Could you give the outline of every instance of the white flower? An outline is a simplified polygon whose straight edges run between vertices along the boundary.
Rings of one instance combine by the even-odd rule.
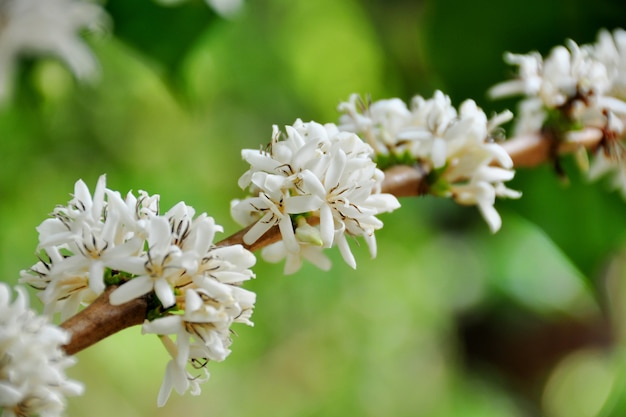
[[[372,146],[377,154],[388,154],[390,149],[397,149],[400,140],[399,133],[407,124],[411,117],[411,113],[404,102],[397,98],[377,101],[373,103],[365,103],[358,94],[352,94],[347,102],[340,103],[338,110],[344,114],[339,118],[340,129],[352,132],[360,132],[365,142]]]
[[[622,100],[626,100],[626,31],[623,29],[615,29],[612,34],[605,30],[601,30],[598,35],[598,39],[596,43],[592,45],[586,45],[585,48],[589,49],[589,53],[606,66],[608,76],[611,81],[611,85],[608,92],[612,96]]]
[[[522,95],[526,97],[520,102],[520,114],[516,129],[517,133],[534,133],[539,131],[549,119],[551,110],[562,114],[562,119],[570,121],[572,128],[589,127],[601,129],[607,125],[606,112],[612,112],[622,116],[626,115],[626,105],[624,91],[626,68],[626,32],[617,29],[613,38],[606,30],[600,32],[597,44],[579,46],[569,39],[566,46],[556,46],[545,59],[536,52],[525,55],[508,53],[505,58],[508,63],[519,66],[518,78],[497,84],[490,91],[490,95],[495,98],[514,95]]]
[[[184,298],[179,296],[177,306],[183,314],[170,314],[152,321],[146,321],[143,326],[143,333],[154,333],[160,335],[173,360],[167,365],[166,374],[159,394],[158,406],[164,405],[173,388],[181,395],[190,388],[195,396],[200,392],[199,383],[207,379],[209,375],[207,370],[203,369],[204,378],[198,379],[187,372],[186,367],[189,362],[194,368],[203,368],[209,360],[222,361],[230,354],[231,334],[231,325],[236,322],[252,325],[250,318],[255,301],[255,294],[239,287],[239,283],[254,276],[247,268],[254,263],[254,257],[247,251],[238,245],[233,247],[216,248],[208,251],[204,267],[199,269],[184,286]],[[175,345],[167,335],[177,335]]]
[[[605,30],[599,32],[597,43],[579,46],[572,41],[567,41],[567,47],[556,46],[545,59],[535,52],[527,55],[508,54],[506,58],[511,64],[520,66],[517,79],[498,84],[491,89],[491,96],[498,97],[519,94],[525,96],[519,104],[520,112],[515,132],[535,134],[546,131],[556,134],[556,140],[568,141],[583,129],[596,131],[601,139],[589,173],[590,178],[594,179],[608,172],[615,173],[614,184],[626,197],[626,177],[624,137],[624,125],[626,118],[626,31],[617,28],[612,34]]]
[[[450,98],[437,90],[430,100],[417,95],[412,99],[410,110],[406,110],[398,99],[383,100],[372,103],[368,108],[360,106],[357,98],[353,95],[348,103],[343,103],[339,108],[345,112],[340,119],[339,129],[354,131],[368,140],[375,149],[385,149],[375,157],[383,164],[419,164],[420,168],[428,177],[428,192],[435,195],[452,197],[458,204],[477,205],[492,231],[497,231],[501,225],[501,219],[493,206],[496,197],[517,197],[521,195],[505,187],[503,183],[513,178],[512,161],[502,147],[494,141],[498,126],[512,118],[511,112],[505,112],[488,119],[484,112],[471,100],[464,101],[458,110],[452,106]]]
[[[61,311],[62,319],[66,319],[75,313],[82,304],[91,302],[98,295],[102,293],[105,287],[104,277],[106,272],[124,260],[140,258],[146,237],[149,220],[158,210],[158,196],[152,197],[141,191],[139,199],[129,194],[124,202],[118,193],[106,189],[106,179],[104,175],[99,178],[93,196],[82,179],[76,182],[73,197],[67,206],[57,206],[51,215],[53,217],[46,220],[38,227],[39,239],[40,261],[27,271],[22,271],[21,281],[41,290],[39,296],[44,303],[44,310],[48,315]]]
[[[110,261],[109,266],[114,269],[126,272],[137,276],[133,278],[112,292],[110,296],[110,302],[114,305],[119,305],[154,291],[162,305],[166,308],[173,306],[175,301],[173,286],[183,272],[183,252],[178,246],[172,243],[172,235],[168,218],[161,216],[150,218],[149,233],[147,240],[148,248],[143,255],[134,257],[121,257]]]
[[[238,14],[243,6],[243,0],[205,0],[208,6],[212,8],[216,13],[223,17],[227,18],[231,18]],[[156,2],[161,4],[165,6],[175,6],[185,2],[187,0],[155,0]]]
[[[301,268],[303,259],[308,261],[323,271],[328,271],[331,266],[331,261],[324,253],[324,249],[322,246],[300,242],[300,251],[296,253],[291,252],[287,250],[283,241],[279,241],[262,249],[262,258],[269,262],[276,263],[285,259],[284,274],[287,275],[295,273]]]
[[[185,368],[187,363],[204,366],[208,360],[223,360],[230,352],[231,324],[236,323],[252,324],[250,319],[256,298],[255,293],[239,288],[243,282],[255,276],[250,269],[256,262],[254,255],[240,245],[217,247],[213,241],[216,233],[222,231],[222,227],[204,213],[196,216],[195,210],[183,202],[178,203],[163,215],[159,213],[159,198],[140,191],[137,198],[130,192],[123,200],[120,194],[105,187],[105,177],[101,176],[92,197],[83,180],[76,183],[73,197],[67,206],[58,206],[47,220],[38,227],[42,258],[28,271],[23,271],[22,280],[37,289],[48,313],[61,311],[64,319],[75,313],[81,304],[90,302],[108,285],[120,285],[109,295],[109,303],[119,305],[140,297],[147,297],[151,302],[143,332],[160,334],[174,359],[167,367],[165,379],[159,395],[159,405],[163,405],[173,388],[182,393],[189,389],[195,394],[200,392],[199,384],[208,378],[208,372],[203,370],[204,376],[191,376]],[[173,344],[167,334],[175,334],[177,345]]]
[[[17,64],[18,58],[23,55],[53,55],[65,62],[79,80],[87,80],[93,78],[98,72],[97,63],[90,50],[81,39],[78,32],[86,28],[93,28],[103,22],[104,11],[98,4],[80,0],[2,0],[0,6],[0,102],[5,100],[10,93],[10,86]]]
[[[66,378],[65,369],[75,363],[75,358],[66,356],[61,347],[69,341],[69,335],[62,329],[48,322],[47,318],[36,314],[28,305],[28,295],[22,287],[16,287],[17,296],[11,304],[11,291],[7,284],[0,283],[0,406],[3,417],[19,417],[36,414],[47,417],[62,416],[65,408],[65,396],[81,395],[84,387],[79,383]]]
[[[288,261],[291,266],[286,269],[292,272],[301,263],[295,259],[301,256],[318,259],[314,263],[325,266],[318,256],[308,256],[314,252],[307,249],[313,242],[296,229],[304,225],[300,219],[307,218],[318,234],[317,245],[326,248],[337,245],[347,263],[353,267],[357,267],[344,235],[363,236],[370,247],[371,256],[376,256],[374,231],[382,227],[382,222],[374,216],[400,207],[397,199],[393,195],[379,193],[381,183],[384,176],[371,159],[372,148],[353,133],[339,131],[334,124],[323,125],[313,122],[305,123],[298,119],[293,125],[285,127],[286,133],[283,137],[275,125],[269,151],[245,150],[241,154],[251,167],[239,180],[241,188],[249,188],[252,196],[241,201],[234,202],[231,208],[232,216],[243,225],[254,224],[244,236],[244,243],[252,244],[272,227],[278,224],[282,237],[283,247],[289,252]]]

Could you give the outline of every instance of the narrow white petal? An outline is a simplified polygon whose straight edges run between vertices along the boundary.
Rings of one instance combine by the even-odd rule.
[[[284,208],[285,212],[291,214],[308,213],[319,209],[323,202],[322,199],[315,195],[308,195],[304,196],[300,196],[288,197],[284,202]]]
[[[305,170],[299,174],[303,181],[303,189],[309,193],[317,196],[321,199],[325,199],[327,193],[325,188],[320,179],[311,170]]]
[[[142,334],[152,334],[163,335],[176,334],[181,331],[182,327],[182,320],[181,316],[177,315],[172,315],[160,318],[151,321],[145,321],[142,326]]]
[[[343,230],[337,230],[335,236],[335,241],[345,262],[354,269],[356,269],[356,262],[354,256],[351,251],[346,238]]]
[[[445,165],[447,156],[446,154],[447,148],[446,143],[444,139],[439,137],[435,137],[432,144],[431,157],[432,162],[435,169],[441,168]]]
[[[272,227],[276,224],[276,221],[271,219],[274,217],[274,213],[268,212],[267,214],[253,225],[243,237],[243,242],[249,245],[254,243]]]
[[[98,219],[101,217],[104,205],[104,200],[106,185],[106,175],[103,174],[99,177],[94,193],[93,199],[92,216],[94,219]]]
[[[324,184],[326,189],[329,190],[336,186],[339,182],[344,170],[346,163],[347,156],[342,149],[337,150],[330,163],[324,179]]]
[[[485,202],[479,201],[478,203],[478,207],[483,217],[487,223],[492,233],[497,232],[501,227],[502,223],[501,218],[494,206]]]
[[[99,260],[96,260],[91,263],[89,270],[89,283],[90,287],[95,294],[100,294],[104,291],[105,287],[103,275],[104,273],[104,266],[103,262]]]
[[[299,245],[296,239],[291,220],[290,216],[284,216],[279,223],[279,227],[281,232],[282,238],[288,251],[295,253],[299,251]]]
[[[194,311],[200,309],[203,304],[203,302],[201,298],[196,291],[189,289],[185,291],[185,311]]]
[[[165,278],[159,278],[154,283],[154,289],[156,294],[163,306],[163,307],[168,308],[172,306],[176,303],[175,297],[172,289],[169,284]]]
[[[112,292],[109,297],[109,302],[113,305],[120,305],[146,294],[153,289],[153,282],[151,278],[147,276],[140,276],[125,283]]]
[[[320,234],[324,247],[328,248],[332,246],[334,237],[334,220],[331,208],[328,204],[325,204],[320,207]]]

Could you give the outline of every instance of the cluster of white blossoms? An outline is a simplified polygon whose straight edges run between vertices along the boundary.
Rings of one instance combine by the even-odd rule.
[[[92,196],[82,179],[76,183],[73,197],[67,206],[57,206],[49,218],[38,227],[40,259],[30,270],[22,271],[21,281],[41,290],[39,294],[47,314],[61,312],[63,320],[76,313],[81,304],[87,304],[104,291],[106,285],[120,285],[110,293],[109,303],[117,305],[154,293],[155,297],[150,303],[149,320],[144,324],[143,332],[161,334],[164,341],[172,334],[176,335],[176,346],[165,345],[173,356],[159,398],[160,406],[164,403],[173,387],[181,394],[191,387],[197,393],[197,379],[186,371],[187,362],[196,365],[210,360],[221,361],[229,354],[230,327],[235,321],[251,325],[250,318],[255,301],[255,294],[240,287],[241,283],[255,276],[250,269],[256,261],[255,256],[240,245],[218,247],[213,242],[215,234],[223,229],[204,213],[196,216],[194,209],[181,202],[162,215],[159,211],[159,198],[140,191],[138,197],[130,193],[124,198],[117,192],[106,188],[105,177],[101,175]]]
[[[0,5],[0,102],[6,100],[11,91],[10,85],[20,57],[25,55],[32,56],[51,55],[63,60],[79,80],[89,80],[97,74],[98,70],[96,60],[88,47],[80,37],[79,32],[84,29],[94,29],[102,25],[105,14],[102,8],[98,4],[84,0],[1,0]]]
[[[83,394],[83,388],[81,384],[66,378],[65,369],[75,363],[75,358],[65,355],[61,347],[69,341],[69,335],[62,329],[48,322],[48,317],[38,315],[30,309],[28,295],[23,287],[16,287],[17,295],[12,303],[12,291],[6,283],[0,283],[0,415],[4,417],[21,417],[29,415],[38,415],[44,417],[62,416],[65,408],[65,397]]]
[[[609,172],[615,174],[615,184],[626,197],[626,149],[624,145],[626,116],[626,31],[617,28],[613,33],[603,30],[599,32],[597,43],[578,46],[573,40],[568,40],[565,46],[556,46],[545,59],[537,52],[526,54],[505,54],[505,61],[518,67],[518,78],[497,84],[490,91],[490,95],[495,98],[516,95],[524,96],[519,106],[519,115],[516,122],[516,134],[536,134],[540,133],[553,135],[555,140],[574,142],[581,138],[591,135],[600,140],[589,174],[593,179]]]
[[[513,179],[514,174],[512,161],[507,153],[496,141],[499,126],[512,118],[511,112],[505,112],[488,119],[484,112],[471,100],[467,100],[460,105],[459,110],[452,106],[450,98],[438,90],[432,98],[413,97],[410,108],[400,99],[396,98],[366,103],[357,95],[352,95],[349,101],[340,104],[339,109],[343,114],[340,118],[339,130],[359,133],[376,151],[376,160],[383,166],[397,164],[417,165],[426,178],[426,193],[453,198],[457,202],[464,205],[477,205],[492,231],[497,231],[501,226],[501,219],[494,207],[496,197],[518,198],[521,194],[506,187],[503,182]]]
[[[379,192],[384,175],[371,160],[372,149],[353,133],[342,132],[333,124],[306,123],[298,120],[291,126],[286,126],[284,135],[275,125],[270,145],[267,150],[244,149],[241,156],[250,164],[250,169],[239,178],[239,186],[250,191],[252,197],[232,202],[231,212],[235,220],[244,225],[254,224],[243,237],[245,244],[252,244],[274,226],[278,226],[283,240],[264,249],[262,255],[266,260],[275,261],[286,257],[285,273],[289,274],[299,269],[303,257],[324,270],[331,266],[321,249],[337,245],[343,258],[351,267],[356,268],[356,262],[348,244],[347,236],[362,236],[367,243],[372,257],[376,255],[375,231],[381,228],[383,224],[375,215],[394,210],[400,206],[395,196]]]

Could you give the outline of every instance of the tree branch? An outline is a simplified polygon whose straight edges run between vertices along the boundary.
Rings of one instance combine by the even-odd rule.
[[[82,311],[62,323],[60,326],[71,333],[71,341],[63,347],[68,356],[74,354],[125,328],[143,323],[147,314],[148,304],[146,296],[137,298],[124,304],[114,306],[109,303],[109,294],[119,286],[110,286],[92,303]]]
[[[111,335],[126,328],[143,323],[147,314],[148,304],[145,296],[121,305],[114,306],[109,303],[109,295],[117,286],[110,286],[90,305],[79,313],[60,325],[71,333],[71,340],[64,348],[67,354],[74,354]],[[519,136],[508,140],[501,144],[511,157],[516,167],[533,167],[554,157],[554,143],[549,137],[538,135]],[[382,193],[391,193],[398,197],[415,196],[423,195],[427,191],[424,172],[417,167],[405,166],[395,166],[385,171],[385,178],[381,187]],[[586,129],[569,136],[569,141],[560,142],[557,150],[559,154],[573,152],[582,147],[593,150],[598,146],[603,134],[599,129]],[[277,226],[273,227],[254,243],[250,244],[244,243],[243,236],[253,226],[251,225],[215,244],[219,247],[240,244],[250,251],[256,251],[280,240],[281,235]],[[320,221],[316,218],[309,218],[309,224],[314,225]]]

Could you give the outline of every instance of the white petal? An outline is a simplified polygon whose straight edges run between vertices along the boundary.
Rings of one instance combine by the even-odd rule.
[[[264,235],[268,230],[276,224],[276,220],[272,220],[274,214],[268,211],[265,216],[258,221],[244,234],[243,239],[244,243],[250,245],[257,241],[260,237]]]
[[[324,247],[328,248],[332,246],[334,237],[334,220],[331,208],[328,204],[325,204],[320,207],[320,234]]]
[[[335,232],[335,241],[345,262],[354,269],[356,269],[356,262],[354,256],[351,251],[346,238],[344,231],[344,229],[340,229]]]
[[[228,246],[216,248],[211,251],[212,254],[227,260],[243,269],[248,269],[255,265],[256,261],[255,255],[251,252],[247,250],[241,245],[231,245],[233,246]]]
[[[497,232],[501,227],[502,222],[500,216],[494,206],[485,202],[479,201],[478,203],[478,207],[483,217],[486,221],[492,233]]]
[[[176,334],[182,330],[182,320],[181,316],[177,315],[171,315],[165,317],[159,318],[152,321],[145,321],[142,326],[142,334],[152,334],[163,335]]]
[[[384,193],[386,194],[373,194],[366,199],[366,206],[376,209],[376,213],[391,212],[401,207],[400,203],[394,195]]]
[[[300,270],[302,263],[301,253],[294,253],[288,252],[286,256],[286,260],[283,272],[286,275],[290,275]]]
[[[104,205],[104,198],[106,186],[106,175],[102,174],[99,178],[97,182],[96,189],[95,188],[93,199],[92,216],[94,219],[98,219],[101,217]]]
[[[100,294],[104,291],[105,287],[103,273],[104,275],[104,264],[100,260],[96,260],[91,263],[89,270],[89,283],[90,287],[95,294]]]
[[[113,305],[120,305],[146,294],[153,289],[153,282],[151,278],[147,276],[140,276],[125,283],[112,292],[109,297],[109,302]]]
[[[446,143],[444,139],[436,136],[433,140],[431,154],[431,158],[434,168],[437,169],[442,167],[445,165],[447,156],[446,154],[447,148]]]
[[[337,150],[330,163],[324,179],[324,183],[326,190],[330,190],[338,184],[341,177],[344,171],[346,163],[347,156],[343,150]]]
[[[281,233],[282,239],[288,251],[295,253],[299,251],[299,245],[295,237],[295,234],[291,220],[290,216],[286,216],[279,222],[279,226]]]
[[[156,294],[163,306],[163,307],[168,308],[172,306],[176,303],[175,297],[172,289],[169,284],[165,278],[161,278],[154,281],[154,289]]]
[[[368,246],[371,258],[375,258],[377,254],[377,244],[376,239],[374,233],[370,233],[372,234],[364,234],[363,236]]]
[[[23,400],[24,394],[11,385],[0,380],[0,406],[7,407],[12,407],[18,404]]]
[[[305,196],[300,196],[288,197],[284,202],[284,209],[286,213],[293,214],[308,213],[319,209],[323,202],[323,200],[317,196],[313,195],[307,195]]]
[[[314,246],[306,246],[301,249],[302,257],[313,264],[320,269],[324,271],[328,271],[331,267],[331,262],[329,258],[325,255],[322,248]]]
[[[309,193],[317,196],[321,199],[325,199],[327,193],[325,188],[321,181],[311,170],[305,170],[299,174],[303,181],[303,189]]]

